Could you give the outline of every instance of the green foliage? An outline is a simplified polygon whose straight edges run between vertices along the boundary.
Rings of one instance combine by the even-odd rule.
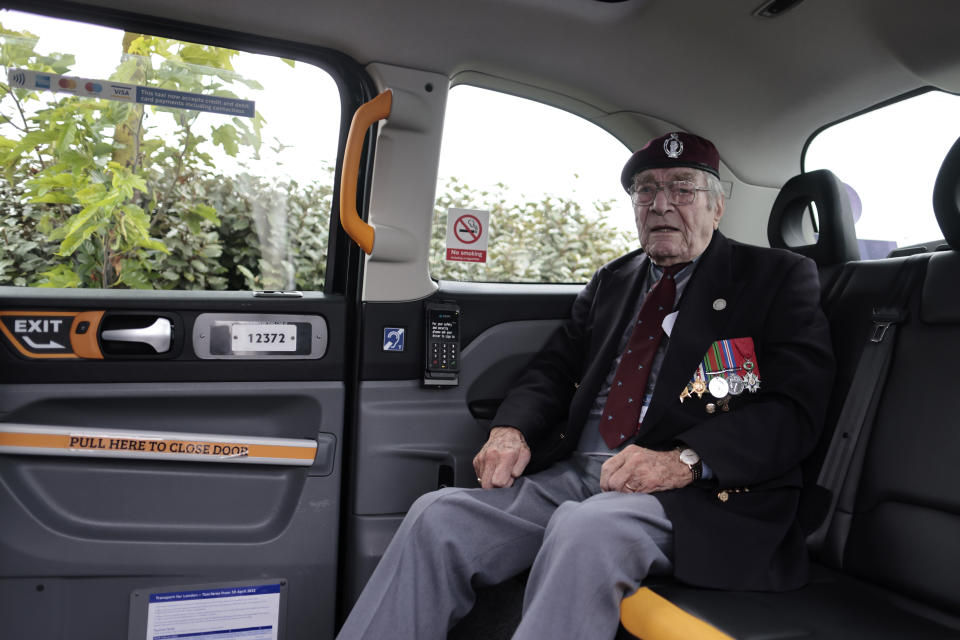
[[[515,202],[502,183],[494,192],[476,191],[454,178],[449,180],[436,202],[431,247],[431,273],[437,279],[506,282],[585,282],[599,266],[630,250],[631,235],[613,228],[606,216],[612,209],[612,201],[595,202],[593,211],[585,212],[576,201],[550,196],[535,201]],[[445,245],[448,207],[490,210],[490,235],[486,264],[445,261]]]
[[[205,187],[210,204],[220,211],[221,221],[219,236],[224,249],[218,263],[228,276],[226,289],[283,289],[322,290],[324,285],[332,194],[332,168],[327,167],[328,179],[302,185],[294,181],[279,181],[271,183],[263,179],[245,174],[235,177],[209,181]]]
[[[0,117],[4,124],[0,138],[0,166],[5,180],[0,188],[4,206],[3,232],[14,241],[17,251],[2,262],[3,282],[43,286],[69,287],[180,288],[219,289],[227,286],[230,274],[220,260],[224,254],[217,228],[221,224],[220,213],[208,194],[210,186],[221,182],[209,150],[218,147],[231,158],[244,151],[255,158],[260,148],[263,119],[259,112],[251,119],[217,117],[217,125],[199,126],[200,112],[156,107],[146,110],[143,105],[13,89],[0,83]],[[260,89],[258,82],[240,77],[231,66],[237,51],[130,33],[117,43],[118,65],[110,80],[223,97],[236,97],[229,87],[236,83]],[[42,54],[35,50],[38,39],[31,33],[10,31],[0,25],[2,62],[6,66],[67,75],[75,61],[72,56],[58,53]],[[254,265],[252,280],[275,280],[260,274],[260,265]],[[240,205],[223,200],[217,204],[236,209]]]
[[[243,158],[258,159],[264,117],[229,118],[185,110],[14,89],[0,82],[0,237],[5,249],[0,260],[0,283],[20,286],[222,290],[263,289],[323,290],[332,201],[333,167],[311,184],[260,177],[243,170]],[[514,202],[503,185],[493,193],[478,192],[452,179],[437,199],[432,239],[432,274],[443,279],[540,282],[584,282],[598,266],[629,249],[629,236],[614,229],[606,219],[612,203],[599,201],[589,213],[572,201],[549,196],[538,201]],[[127,32],[117,44],[117,66],[111,81],[233,98],[232,86],[260,89],[258,82],[241,77],[232,68],[237,51]],[[443,260],[447,209],[451,207],[490,209],[492,230],[486,266]],[[76,62],[70,54],[37,52],[35,35],[0,27],[2,65],[64,75]],[[217,150],[238,161],[236,175],[226,175],[211,152]]]

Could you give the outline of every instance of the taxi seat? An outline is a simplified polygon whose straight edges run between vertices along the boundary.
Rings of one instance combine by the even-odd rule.
[[[668,583],[643,588],[671,604],[681,615],[693,618],[721,636],[743,640],[806,638],[960,638],[960,488],[956,462],[960,457],[960,434],[954,390],[960,356],[960,298],[956,294],[956,283],[960,278],[960,139],[945,158],[934,188],[934,210],[950,249],[913,258],[925,262],[921,283],[910,290],[905,320],[898,327],[891,361],[874,414],[856,445],[825,540],[810,549],[815,560],[809,584],[800,590],[781,593],[715,591]],[[827,424],[835,425],[863,348],[873,329],[870,310],[885,303],[908,257],[865,262],[848,262],[833,269],[824,291],[824,308],[830,321],[839,366]],[[622,621],[628,630],[645,640],[687,637],[662,628],[651,634],[643,611],[629,610],[637,592],[624,600]],[[819,207],[822,235],[826,230],[824,210]]]

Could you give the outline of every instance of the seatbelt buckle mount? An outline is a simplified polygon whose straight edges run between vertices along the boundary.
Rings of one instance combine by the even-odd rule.
[[[891,308],[875,308],[873,311],[873,333],[869,340],[873,343],[880,343],[884,338],[890,325],[899,323],[906,319],[906,310]]]

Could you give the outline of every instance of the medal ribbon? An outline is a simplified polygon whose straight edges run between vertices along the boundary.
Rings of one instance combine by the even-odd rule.
[[[691,384],[698,378],[706,382],[711,375],[721,375],[731,373],[736,373],[741,376],[749,372],[743,365],[748,361],[753,364],[752,372],[759,377],[759,373],[752,337],[744,337],[743,338],[727,339],[716,341],[711,344],[697,369],[691,378]]]
[[[760,375],[757,358],[755,352],[753,339],[749,337],[730,339],[731,350],[738,362],[743,363],[738,367],[745,370],[743,366],[748,360],[754,364],[752,371],[759,379]]]
[[[721,341],[721,344],[725,358],[725,369],[736,371],[737,369],[737,362],[732,349],[729,338]]]

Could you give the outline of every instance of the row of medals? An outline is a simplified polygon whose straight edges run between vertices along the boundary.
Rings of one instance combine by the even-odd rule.
[[[729,372],[725,377],[724,372],[707,372],[709,380],[705,381],[698,370],[694,379],[686,384],[679,397],[681,402],[695,394],[700,398],[708,392],[717,402],[708,402],[705,407],[707,413],[715,413],[718,408],[722,411],[729,411],[730,396],[739,396],[745,391],[756,394],[760,387],[759,377],[753,372],[754,366],[752,361],[746,360],[741,368],[747,372],[742,376],[738,373],[739,369]]]

